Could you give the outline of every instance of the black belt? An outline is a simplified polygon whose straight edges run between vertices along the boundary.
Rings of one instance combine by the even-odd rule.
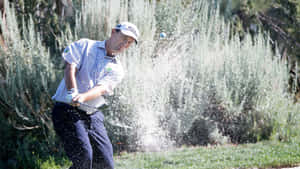
[[[73,106],[69,104],[63,102],[59,102],[57,100],[55,104],[58,106],[62,106],[67,107],[70,109],[78,111],[80,113],[84,113],[88,115],[94,114],[94,113],[98,111],[102,111],[108,107],[106,104],[103,104],[101,107],[97,108],[91,106],[94,111],[90,112],[84,111],[86,110],[79,109],[79,107],[77,106]],[[88,105],[82,104],[84,105],[82,106],[90,106]]]
[[[80,113],[85,114],[87,114],[87,112],[78,108],[78,106],[73,106],[69,104],[61,102],[56,101],[55,104],[55,106],[59,106],[69,108],[67,109],[75,110]]]

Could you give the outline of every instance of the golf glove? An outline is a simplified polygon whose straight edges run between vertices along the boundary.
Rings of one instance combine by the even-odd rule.
[[[77,89],[73,88],[67,91],[67,93],[66,98],[65,96],[66,103],[71,104],[72,103],[72,99],[77,95],[78,95],[78,93]]]

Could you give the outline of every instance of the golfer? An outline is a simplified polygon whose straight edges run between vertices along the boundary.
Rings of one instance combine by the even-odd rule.
[[[82,39],[78,41],[74,42],[65,49],[62,56],[66,64],[64,72],[64,77],[52,99],[56,101],[53,109],[52,116],[55,131],[62,140],[66,154],[72,162],[70,169],[114,169],[113,152],[111,143],[103,123],[104,118],[101,111],[95,111],[96,108],[100,108],[105,102],[103,96],[112,94],[113,90],[121,81],[124,75],[123,69],[116,55],[129,47],[133,43],[138,41],[139,32],[137,28],[134,24],[127,22],[123,22],[112,29],[110,38],[105,41],[97,41],[86,39]]]

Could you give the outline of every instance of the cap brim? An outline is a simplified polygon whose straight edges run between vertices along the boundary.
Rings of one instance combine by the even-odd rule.
[[[138,40],[136,36],[130,31],[119,29],[124,35],[131,37],[135,40],[136,44],[138,43]]]

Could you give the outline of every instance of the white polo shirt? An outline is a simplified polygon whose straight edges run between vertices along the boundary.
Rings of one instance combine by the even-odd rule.
[[[79,93],[83,93],[87,91],[95,86],[99,85],[103,85],[106,89],[109,95],[113,94],[113,90],[122,80],[124,76],[124,71],[122,66],[118,58],[114,57],[106,56],[105,41],[97,41],[86,39],[81,39],[78,41],[74,42],[65,49],[62,55],[63,59],[67,62],[76,66],[77,70],[76,77],[76,81]],[[52,99],[59,102],[67,102],[66,98],[67,92],[66,84],[64,78],[60,83],[56,92]],[[103,96],[97,98],[86,102],[85,103],[93,107],[99,107],[105,103]],[[80,109],[87,111],[85,107],[80,107]]]

